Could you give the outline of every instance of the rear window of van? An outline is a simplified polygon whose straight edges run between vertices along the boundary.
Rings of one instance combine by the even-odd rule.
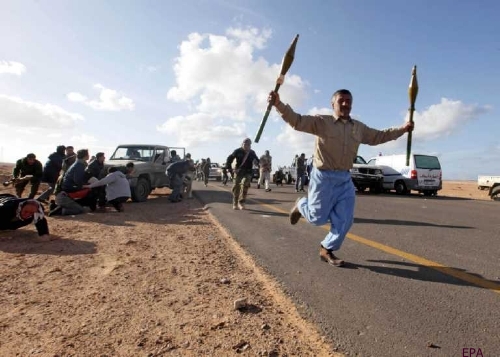
[[[416,155],[414,157],[415,160],[415,164],[416,168],[423,169],[431,169],[429,170],[441,169],[440,163],[437,157],[436,156]]]

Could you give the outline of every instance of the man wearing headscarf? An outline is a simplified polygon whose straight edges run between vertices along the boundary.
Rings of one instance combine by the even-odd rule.
[[[272,158],[270,155],[269,150],[265,150],[265,154],[260,157],[260,172],[259,179],[257,187],[258,189],[264,183],[265,187],[265,191],[267,192],[271,191],[270,186],[269,188],[270,179],[270,175],[272,167]]]
[[[9,194],[0,194],[0,230],[15,230],[24,226],[34,223],[39,236],[49,235],[48,223],[44,215],[43,207],[40,202],[33,199],[21,198],[17,198],[16,196]]]

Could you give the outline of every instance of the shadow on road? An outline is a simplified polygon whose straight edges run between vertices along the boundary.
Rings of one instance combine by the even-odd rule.
[[[433,200],[456,201],[470,201],[474,199],[470,198],[462,197],[440,196],[426,196],[417,193],[401,195],[394,192],[390,192],[379,194],[362,193],[356,192],[361,196],[371,196],[375,197],[377,196],[390,197],[396,199],[408,198],[412,199],[429,200]]]
[[[464,269],[458,268],[435,266],[426,266],[414,263],[386,260],[368,260],[366,262],[386,264],[391,266],[372,265],[352,263],[346,263],[345,268],[352,269],[367,269],[379,274],[384,274],[415,280],[449,284],[455,285],[476,287],[480,288],[489,289],[495,288],[500,289],[500,282],[486,279],[479,274],[468,272]],[[481,286],[475,284],[449,275],[440,271],[444,269],[450,269],[482,280],[489,287]],[[409,268],[407,269],[401,268],[401,266]]]
[[[415,221],[398,220],[392,219],[375,219],[359,218],[355,218],[353,223],[357,223],[376,224],[396,225],[407,226],[423,226],[432,227],[460,229],[475,229],[475,227],[466,226],[448,225],[443,225],[425,222]]]

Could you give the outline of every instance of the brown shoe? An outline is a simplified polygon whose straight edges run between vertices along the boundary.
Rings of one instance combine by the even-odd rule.
[[[297,198],[294,205],[289,214],[290,223],[293,225],[294,225],[298,222],[302,215],[301,214],[298,208],[298,201],[302,198],[300,197],[298,198]]]
[[[325,262],[333,266],[340,267],[344,266],[345,262],[334,255],[331,250],[329,250],[321,246],[320,251],[320,259]]]

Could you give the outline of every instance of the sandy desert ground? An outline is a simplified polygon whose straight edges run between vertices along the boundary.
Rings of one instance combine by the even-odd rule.
[[[224,356],[237,354],[252,356],[337,356],[335,343],[329,344],[310,323],[301,318],[298,310],[273,279],[266,275],[196,200],[187,200],[173,205],[167,199],[170,189],[154,190],[146,204],[125,204],[125,212],[119,213],[110,208],[105,212],[86,213],[78,216],[48,217],[51,233],[51,241],[39,241],[32,225],[16,231],[0,231],[0,356]],[[477,190],[474,182],[453,182],[447,181],[440,195],[479,199],[488,199],[486,192]],[[4,180],[11,173],[11,165],[0,165],[0,180]],[[237,299],[246,299],[246,306],[237,310],[233,306]],[[0,187],[0,193],[11,193],[12,189]]]

